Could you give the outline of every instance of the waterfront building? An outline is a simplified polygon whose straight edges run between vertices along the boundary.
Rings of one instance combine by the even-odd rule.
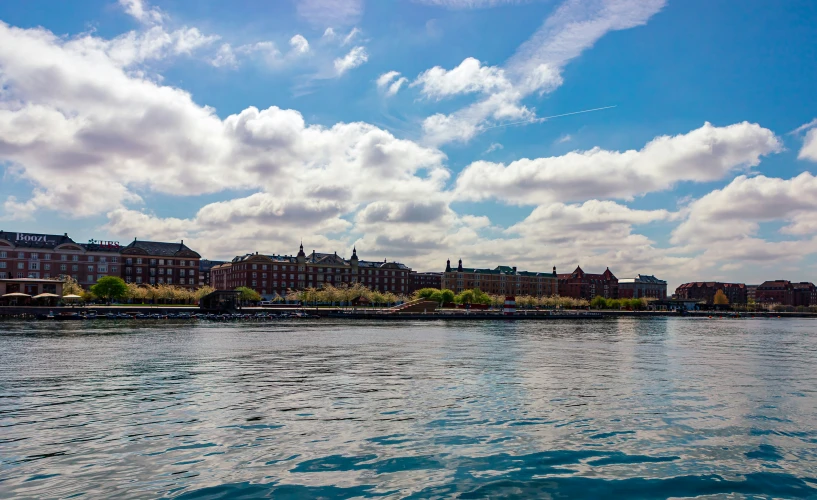
[[[618,280],[618,290],[619,298],[642,298],[663,299],[667,299],[667,282],[656,278],[655,276],[638,274],[635,278],[623,278]]]
[[[756,302],[756,294],[757,288],[761,285],[746,285],[747,297],[747,303],[750,302]]]
[[[201,256],[196,252],[184,245],[183,240],[179,243],[144,241],[135,239],[131,243],[120,250],[122,265],[122,278],[129,283],[157,285],[165,284],[183,287],[192,290],[198,288],[198,273]]]
[[[498,266],[492,269],[488,268],[464,268],[460,259],[456,268],[452,268],[448,259],[443,277],[441,287],[452,290],[456,294],[469,289],[479,289],[487,294],[506,295],[516,295],[549,296],[558,294],[558,284],[555,266],[551,273],[542,272],[520,271],[514,266]]]
[[[747,304],[747,294],[746,285],[742,283],[702,282],[691,282],[680,285],[676,290],[675,297],[680,299],[693,300],[711,305],[714,303],[714,297],[718,290],[722,290],[728,299],[730,304]]]
[[[774,280],[767,281],[758,286],[755,292],[755,302],[766,305],[805,306],[817,305],[817,288],[813,283],[807,282],[793,283],[787,280]]]
[[[27,233],[11,233],[0,230],[0,279],[24,278],[39,279],[49,279],[68,275],[86,289],[96,283],[99,278],[109,275],[119,275],[120,268],[119,244],[115,242],[90,240],[87,244],[77,243],[66,234],[58,235]]]
[[[578,266],[571,274],[558,274],[558,286],[560,295],[577,299],[591,300],[597,296],[601,296],[605,298],[614,299],[619,298],[619,287],[618,280],[608,268],[601,274],[596,274],[586,273]]]
[[[199,262],[198,287],[211,286],[211,271],[213,267],[220,265],[225,264],[225,261],[218,261],[203,259]]]
[[[264,255],[257,252],[236,257],[229,263],[216,266],[211,269],[211,280],[215,288],[229,290],[241,286],[253,289],[265,298],[272,298],[277,295],[285,297],[289,290],[302,290],[308,288],[322,288],[327,285],[338,287],[358,282],[373,290],[398,294],[408,294],[410,268],[398,262],[359,260],[355,248],[350,258],[346,259],[334,253],[319,253],[313,250],[308,256],[301,245],[296,255]]]
[[[408,293],[413,293],[418,290],[425,288],[429,288],[442,289],[442,283],[443,273],[439,272],[416,272],[412,271],[409,275]]]

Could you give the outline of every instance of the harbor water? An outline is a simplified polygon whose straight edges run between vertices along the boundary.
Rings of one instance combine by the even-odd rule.
[[[591,498],[746,497],[817,498],[817,321],[806,319],[621,318],[597,320],[522,322],[387,322],[322,319],[233,324],[159,321],[0,322],[0,498],[525,498],[536,497]]]

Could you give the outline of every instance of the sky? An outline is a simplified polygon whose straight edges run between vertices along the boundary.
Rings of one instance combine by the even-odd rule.
[[[521,270],[603,272],[608,266],[619,279],[647,273],[668,281],[671,288],[688,281],[712,280],[754,283],[768,279],[817,280],[817,51],[817,4],[811,0],[768,1],[624,0],[281,0],[271,2],[154,0],[34,0],[0,3],[0,230],[71,235],[74,239],[183,241],[207,259],[227,259],[247,253],[294,254],[298,247],[349,256],[355,246],[361,259],[399,261],[419,271],[441,271],[447,258],[470,267],[516,266]]]

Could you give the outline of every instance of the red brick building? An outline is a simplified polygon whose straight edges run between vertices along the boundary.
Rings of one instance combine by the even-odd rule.
[[[667,298],[667,282],[658,279],[654,276],[638,274],[635,278],[624,278],[618,280],[618,292],[619,298],[650,298],[662,300]]]
[[[619,287],[618,280],[608,268],[601,274],[592,274],[586,273],[578,266],[571,274],[558,274],[558,285],[559,295],[579,299],[591,300],[597,296],[614,299],[619,298]]]
[[[817,288],[813,283],[807,282],[793,283],[787,280],[774,280],[772,281],[767,281],[757,286],[755,293],[755,301],[760,304],[768,305],[801,306],[806,306],[817,305]]]
[[[676,290],[675,294],[675,298],[687,300],[693,300],[711,305],[714,303],[714,297],[718,290],[722,290],[731,304],[747,304],[747,289],[745,284],[740,283],[700,282],[692,282],[680,285]]]
[[[408,293],[413,293],[418,290],[425,288],[429,288],[442,289],[442,283],[443,273],[437,272],[416,272],[412,271],[409,275],[409,280]]]
[[[253,289],[265,298],[285,296],[289,290],[301,290],[307,288],[322,288],[329,284],[338,287],[358,282],[373,290],[403,294],[409,293],[409,275],[411,271],[407,266],[396,262],[359,260],[355,248],[349,260],[334,254],[313,252],[308,255],[304,253],[302,244],[297,255],[264,255],[256,253],[235,257],[231,262],[213,267],[210,271],[210,280],[214,289],[231,290],[241,286]]]
[[[27,233],[11,233],[0,230],[0,279],[48,279],[63,276],[70,276],[86,289],[96,283],[99,278],[110,275],[120,276],[120,257],[118,245],[113,242],[105,242],[91,241],[86,244],[77,243],[66,234],[58,235]]]
[[[192,289],[198,288],[198,276],[200,255],[186,246],[183,242],[177,243],[142,241],[134,239],[134,241],[120,250],[122,262],[122,278],[129,283],[157,285],[166,284]]]
[[[523,271],[518,271],[516,267],[506,266],[499,266],[493,269],[483,268],[464,268],[460,259],[456,268],[452,268],[449,260],[442,278],[442,288],[450,289],[457,294],[465,290],[478,289],[488,294],[503,295],[528,295],[537,297],[554,295],[558,294],[558,286],[555,266],[552,273]]]

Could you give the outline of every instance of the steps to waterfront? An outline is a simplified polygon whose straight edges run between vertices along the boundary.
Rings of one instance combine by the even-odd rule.
[[[388,314],[403,313],[435,313],[439,305],[437,302],[423,299],[417,299],[385,310]]]

